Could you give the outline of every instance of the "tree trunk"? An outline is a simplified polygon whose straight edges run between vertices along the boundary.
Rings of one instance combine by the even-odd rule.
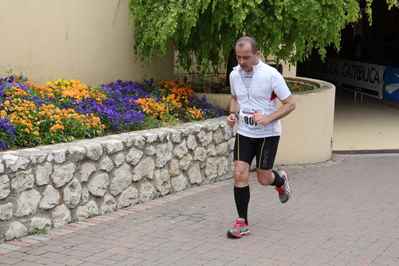
[[[230,87],[229,76],[233,69],[238,63],[235,53],[235,49],[231,49],[227,63],[226,72],[226,86]]]

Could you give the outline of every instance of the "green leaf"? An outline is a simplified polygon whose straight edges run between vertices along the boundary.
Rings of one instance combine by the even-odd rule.
[[[136,41],[134,48],[138,56],[144,56],[149,63],[156,55],[162,58],[166,53],[169,41],[173,41],[175,49],[178,53],[177,64],[189,72],[195,64],[201,73],[206,73],[211,65],[215,71],[222,65],[226,63],[229,54],[237,39],[245,34],[253,37],[258,41],[260,50],[265,54],[274,54],[278,60],[283,60],[293,63],[306,59],[313,49],[317,50],[322,57],[326,55],[325,47],[332,46],[340,48],[341,32],[349,23],[358,21],[360,14],[360,8],[357,0],[244,0],[130,0],[129,8],[133,22],[133,33]],[[367,12],[371,24],[372,12],[371,5],[374,0],[366,0]],[[387,0],[388,8],[399,7],[397,0]]]

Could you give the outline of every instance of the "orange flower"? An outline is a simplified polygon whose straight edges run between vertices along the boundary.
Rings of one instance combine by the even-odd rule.
[[[49,129],[52,131],[55,132],[58,130],[56,129],[60,129],[63,130],[64,128],[64,126],[57,124],[53,126]]]

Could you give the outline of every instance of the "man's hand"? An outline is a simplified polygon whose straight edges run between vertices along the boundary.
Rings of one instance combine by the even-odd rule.
[[[261,113],[255,110],[255,114],[253,116],[253,121],[258,124],[266,125],[278,120],[284,117],[293,111],[296,107],[295,101],[292,95],[291,95],[286,98],[286,99],[281,101],[283,105],[275,112],[267,116],[265,116]]]
[[[236,123],[236,121],[237,119],[235,114],[234,113],[230,113],[227,117],[226,119],[227,123],[230,127],[234,127]]]
[[[267,124],[271,123],[270,119],[268,119],[268,116],[265,116],[261,113],[255,110],[255,114],[253,116],[253,121],[257,124],[267,125]]]

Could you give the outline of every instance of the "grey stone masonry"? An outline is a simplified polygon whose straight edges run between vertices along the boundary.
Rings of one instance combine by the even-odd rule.
[[[48,224],[55,228],[66,224],[109,212],[192,187],[232,177],[234,172],[233,153],[235,130],[226,125],[225,116],[204,121],[188,123],[170,127],[124,133],[98,138],[38,147],[0,152],[0,242],[24,236],[36,229],[42,229]]]

